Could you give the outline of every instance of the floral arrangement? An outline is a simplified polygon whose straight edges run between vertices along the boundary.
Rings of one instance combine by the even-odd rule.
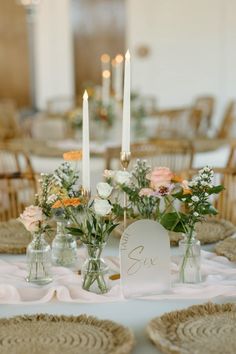
[[[70,227],[69,229],[72,234],[79,237],[82,242],[86,244],[96,245],[106,243],[108,237],[113,230],[117,225],[116,221],[116,217],[113,213],[113,207],[112,203],[110,199],[113,189],[108,183],[100,182],[97,186],[97,195],[90,203],[83,205],[83,212],[80,218],[76,220],[76,210],[72,209],[68,210],[68,214],[72,222],[74,222],[74,227]],[[68,209],[65,205],[63,209]]]
[[[79,176],[76,167],[72,165],[74,161],[78,161],[82,155],[80,151],[72,151],[64,154],[63,156],[65,161],[55,170],[53,174],[46,174],[42,173],[39,182],[39,193],[35,195],[35,205],[28,206],[20,216],[19,220],[23,223],[27,230],[31,232],[35,232],[39,231],[44,232],[49,229],[48,220],[54,215],[66,218],[67,216],[64,212],[63,206],[78,206],[81,204],[80,191],[78,185]]]
[[[77,107],[69,111],[64,114],[64,119],[65,117],[66,122],[68,122],[70,127],[73,129],[82,129],[82,109],[79,107]]]
[[[92,103],[92,116],[94,120],[94,121],[103,123],[109,127],[112,127],[115,119],[115,116],[114,107],[112,103],[109,103],[105,108],[101,100],[94,100]]]
[[[63,154],[64,162],[51,174],[41,174],[40,185],[40,192],[37,196],[37,203],[43,210],[47,217],[55,216],[57,218],[63,219],[67,219],[68,217],[67,209],[63,206],[70,207],[79,207],[82,202],[81,193],[79,183],[79,175],[76,162],[81,159],[82,155],[80,151],[71,151]]]
[[[101,258],[101,254],[110,234],[118,224],[116,221],[116,217],[113,212],[113,207],[110,199],[113,189],[108,183],[100,182],[97,186],[97,196],[89,203],[83,205],[83,212],[78,216],[76,210],[77,209],[69,208],[64,204],[63,207],[68,216],[71,220],[73,224],[73,227],[67,227],[71,234],[79,238],[87,248],[89,257],[83,266],[82,271],[82,275],[83,289],[100,293],[104,293],[108,291],[107,283],[105,278],[108,272],[107,267]]]
[[[116,176],[123,171],[105,171],[106,180],[115,188],[126,193],[128,197],[127,215],[131,218],[143,218],[152,219],[158,221],[168,230],[190,234],[194,231],[195,225],[198,221],[202,221],[206,215],[215,215],[217,212],[208,199],[213,194],[217,194],[223,190],[223,185],[213,186],[212,182],[214,175],[213,170],[208,167],[203,168],[191,181],[187,181],[176,175],[166,167],[156,167],[152,170],[145,160],[138,160],[130,174],[126,172],[127,180],[117,180]],[[119,202],[114,206],[114,210],[121,215],[123,210]]]

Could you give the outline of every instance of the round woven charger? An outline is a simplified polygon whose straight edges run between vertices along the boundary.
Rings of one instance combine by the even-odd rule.
[[[193,306],[184,310],[168,313],[160,317],[155,318],[148,324],[147,331],[151,340],[163,353],[170,354],[236,354],[236,304],[230,304],[218,305],[209,303],[204,305]]]
[[[24,254],[26,251],[27,245],[31,242],[32,238],[31,233],[26,230],[22,223],[17,220],[11,220],[6,222],[0,222],[0,253],[20,254]],[[50,244],[55,235],[55,231],[54,233],[47,234],[45,238]]]
[[[224,256],[228,258],[231,261],[236,262],[236,239],[232,238],[227,238],[227,239],[217,244],[215,248],[215,252],[220,256]]]
[[[205,221],[201,223],[197,223],[196,228],[197,237],[201,242],[201,244],[205,244],[212,243],[222,240],[232,235],[236,232],[236,228],[233,224],[228,221],[222,219],[220,220],[212,218]],[[177,246],[179,242],[183,237],[181,233],[178,233],[169,231],[170,242],[171,246]],[[121,237],[123,230],[123,223],[120,223],[113,232],[116,237]],[[133,222],[136,220],[127,220],[127,226]]]
[[[114,322],[106,320],[99,320],[94,317],[89,317],[82,315],[77,317],[71,316],[59,316],[41,314],[37,315],[25,316],[20,316],[7,319],[0,319],[0,354],[40,354],[44,353],[55,354],[108,354],[125,354],[130,352],[134,344],[134,338],[132,332],[128,329]]]
[[[228,237],[233,235],[236,231],[236,227],[230,222],[222,219],[220,220],[216,219],[212,218],[214,219],[209,219],[201,223],[197,223],[196,226],[196,230],[197,238],[200,240],[201,244],[207,244],[217,242],[223,240]],[[170,238],[170,242],[172,246],[177,246],[179,242],[182,238],[182,234],[181,233],[169,232]]]

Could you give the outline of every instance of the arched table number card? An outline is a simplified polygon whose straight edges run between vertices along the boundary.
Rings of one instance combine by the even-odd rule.
[[[168,233],[162,225],[154,221],[148,220],[140,220],[133,223],[125,229],[120,241],[120,266],[122,292],[125,298],[143,296],[154,294],[159,294],[169,290],[171,286],[170,261],[170,243]]]

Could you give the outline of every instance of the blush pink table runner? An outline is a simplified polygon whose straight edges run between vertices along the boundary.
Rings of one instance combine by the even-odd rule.
[[[81,286],[81,276],[75,271],[61,267],[53,267],[53,273],[54,279],[52,283],[44,286],[39,286],[27,283],[25,279],[27,273],[25,262],[19,262],[0,260],[0,304],[22,304],[43,303],[48,302],[54,299],[61,302],[88,303],[96,303],[120,301],[125,301],[121,289],[119,280],[111,281],[111,289],[107,294],[101,295],[97,295],[83,290]],[[211,252],[202,251],[202,271],[203,281],[198,284],[189,285],[177,283],[178,274],[177,259],[173,256],[171,265],[172,273],[172,289],[167,293],[142,297],[140,299],[149,300],[180,299],[213,299],[218,296],[231,297],[236,296],[236,263],[228,261],[225,257],[221,257]],[[119,259],[116,257],[106,257],[106,260],[109,265],[111,270],[111,274],[119,273]],[[85,260],[84,249],[79,249],[78,256],[81,264]]]

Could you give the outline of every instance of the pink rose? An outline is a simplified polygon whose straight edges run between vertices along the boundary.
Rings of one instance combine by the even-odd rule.
[[[39,229],[40,224],[43,220],[43,213],[41,208],[40,207],[31,205],[24,210],[23,214],[20,215],[19,219],[23,224],[28,231],[33,232],[37,232]]]
[[[139,195],[140,197],[144,196],[148,196],[149,197],[153,195],[153,190],[150,188],[143,188],[139,191]]]
[[[151,182],[150,186],[155,190],[157,190],[162,186],[167,187],[170,185],[173,174],[168,167],[156,167],[151,173],[146,176],[150,181]]]

